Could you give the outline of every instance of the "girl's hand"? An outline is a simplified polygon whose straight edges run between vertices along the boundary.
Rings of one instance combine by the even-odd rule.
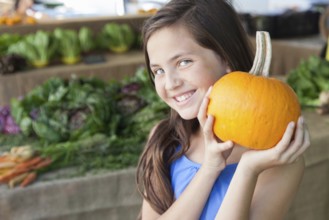
[[[203,166],[215,171],[219,172],[223,170],[226,166],[226,161],[228,157],[231,153],[234,145],[232,141],[220,142],[216,137],[213,132],[214,117],[211,115],[207,115],[207,108],[209,101],[209,95],[212,87],[210,87],[207,92],[201,105],[198,115],[198,119],[203,132],[204,139],[205,145],[205,153],[204,157]]]
[[[298,120],[296,131],[294,133],[295,125],[294,121],[289,123],[285,132],[282,138],[278,144],[272,148],[265,150],[255,151],[257,150],[251,150],[246,152],[242,155],[241,162],[245,164],[251,171],[258,174],[266,169],[276,166],[281,165],[295,163],[310,145],[310,138],[309,133],[304,124],[302,115]]]

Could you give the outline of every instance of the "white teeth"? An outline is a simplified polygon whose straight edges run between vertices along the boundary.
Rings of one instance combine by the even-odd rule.
[[[185,101],[186,100],[193,95],[191,94],[193,93],[189,93],[187,94],[183,94],[185,95],[175,97],[175,99],[179,102]]]

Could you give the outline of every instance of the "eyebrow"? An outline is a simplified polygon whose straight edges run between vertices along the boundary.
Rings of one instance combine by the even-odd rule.
[[[175,55],[169,59],[169,62],[171,62],[177,59],[177,58],[191,54],[191,52],[186,52],[188,53],[179,53]],[[150,67],[156,67],[160,65],[157,64],[150,64]]]

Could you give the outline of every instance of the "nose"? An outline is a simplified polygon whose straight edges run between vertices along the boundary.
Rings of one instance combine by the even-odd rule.
[[[165,79],[166,80],[165,83],[165,89],[168,90],[172,90],[178,87],[182,84],[182,79],[178,76],[180,75],[176,72],[172,72],[168,73],[167,71]]]

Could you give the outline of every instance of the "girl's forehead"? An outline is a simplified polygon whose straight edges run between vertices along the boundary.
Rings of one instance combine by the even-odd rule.
[[[174,25],[165,26],[161,28],[160,28],[153,33],[151,35],[149,39],[156,37],[162,37],[163,35],[167,35],[164,37],[168,37],[168,35],[178,39],[178,37],[193,38],[192,34],[189,32],[187,27],[181,24],[172,24]]]
[[[149,39],[147,43],[147,51],[150,57],[154,59],[161,58],[165,56],[171,55],[179,53],[190,53],[200,49],[200,47],[194,39],[188,32],[183,29],[174,27],[166,27],[154,33]]]
[[[157,30],[150,36],[146,44],[148,52],[154,48],[158,48],[164,46],[174,46],[174,47],[183,45],[187,43],[197,44],[196,40],[194,38],[187,30],[184,26],[180,25],[173,25],[171,26],[167,26]]]

